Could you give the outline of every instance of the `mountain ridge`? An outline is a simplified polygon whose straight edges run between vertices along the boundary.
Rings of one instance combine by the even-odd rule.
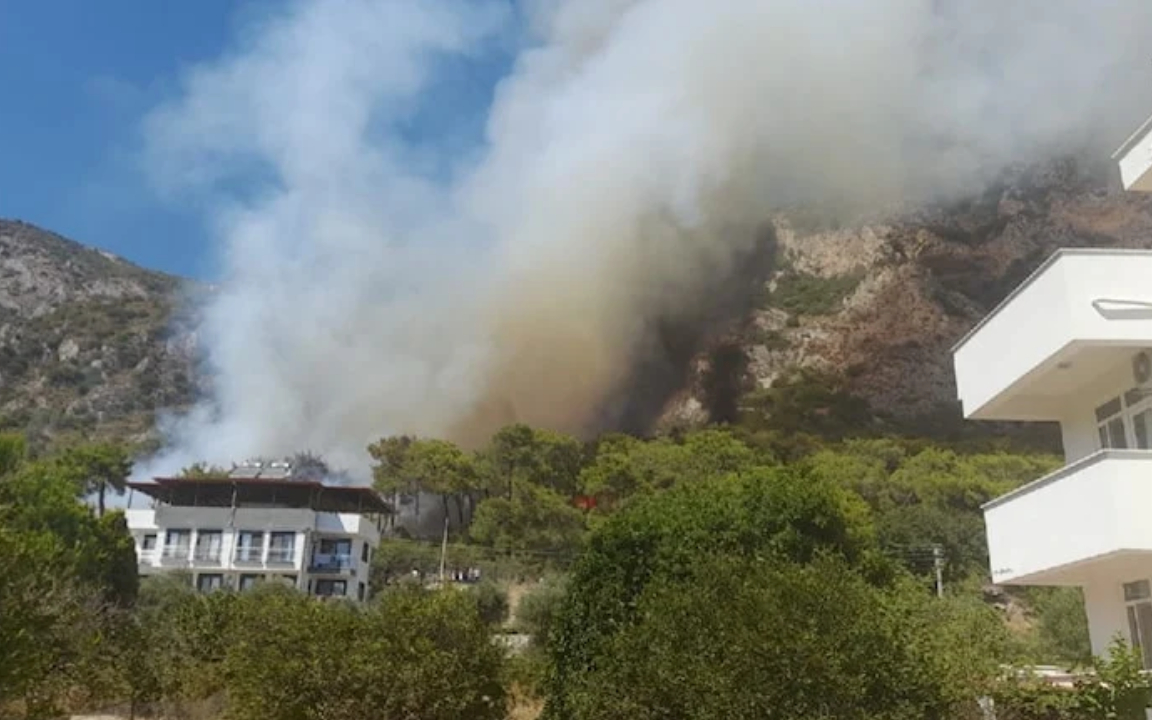
[[[186,298],[206,290],[196,282],[140,267],[109,252],[89,247],[26,222],[0,219],[0,426],[26,432],[35,449],[79,438],[115,438],[137,444],[155,443],[155,421],[158,410],[187,408],[199,387],[197,338]]]

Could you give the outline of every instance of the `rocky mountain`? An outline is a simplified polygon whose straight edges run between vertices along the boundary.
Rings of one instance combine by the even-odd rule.
[[[145,270],[115,256],[82,245],[26,223],[0,220],[0,426],[27,431],[34,445],[47,445],[77,435],[87,437],[114,437],[137,442],[149,439],[157,409],[186,407],[196,391],[196,339],[191,319],[181,310],[186,293],[202,293],[205,289],[168,275]]]
[[[772,262],[752,281],[752,297],[738,316],[711,329],[709,342],[691,361],[682,389],[669,400],[657,425],[664,428],[724,420],[836,436],[870,428],[946,439],[980,431],[959,417],[949,347],[1058,247],[1152,247],[1152,197],[1122,193],[1109,168],[1088,171],[1066,161],[1010,171],[980,196],[955,205],[908,213],[892,212],[842,227],[797,209],[771,217],[765,235]],[[195,329],[187,296],[207,289],[140,267],[24,223],[0,220],[0,425],[29,431],[36,441],[46,444],[77,435],[147,441],[159,411],[186,407],[200,390]],[[1051,448],[1055,435],[1042,429],[1032,439]]]
[[[716,416],[796,411],[795,405],[780,399],[780,387],[818,383],[824,386],[823,400],[816,398],[816,413],[842,413],[844,422],[875,422],[915,429],[919,434],[948,435],[974,425],[960,419],[949,348],[1058,247],[1152,248],[1152,197],[1123,193],[1111,167],[1087,170],[1067,160],[1043,167],[1012,170],[980,196],[963,203],[842,228],[829,226],[795,211],[772,218],[776,260],[754,310],[722,334],[695,361],[690,385],[667,408],[662,423],[695,423]],[[737,400],[716,396],[717,387],[740,396]],[[839,401],[828,400],[830,387]]]

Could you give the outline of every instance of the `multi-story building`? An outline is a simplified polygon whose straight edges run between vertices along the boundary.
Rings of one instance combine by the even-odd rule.
[[[225,587],[244,590],[261,581],[283,582],[309,594],[363,600],[369,595],[369,563],[379,543],[382,525],[391,507],[371,488],[326,484],[319,479],[296,477],[287,463],[250,463],[239,466],[226,475],[198,477],[160,477],[151,482],[130,482],[130,491],[152,497],[151,509],[127,509],[127,522],[136,544],[141,575],[179,570],[189,572],[196,587],[204,592]]]
[[[1012,421],[1056,421],[1061,427],[1066,466],[986,504],[984,511],[993,582],[1004,585],[1076,586],[1083,589],[1093,651],[1100,655],[1117,634],[1141,649],[1146,667],[1152,668],[1152,525],[1143,511],[1152,508],[1152,250],[1068,249],[1056,252],[953,348],[958,392],[967,418]],[[1152,192],[1152,120],[1116,153],[1125,189]]]

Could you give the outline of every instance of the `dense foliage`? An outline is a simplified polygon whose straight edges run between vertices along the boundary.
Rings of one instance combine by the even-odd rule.
[[[101,496],[121,490],[131,465],[122,447],[80,445],[47,458],[29,459],[20,438],[0,435],[0,717],[55,717],[60,710],[121,704],[135,710],[244,718],[503,718],[508,697],[541,696],[552,718],[916,717],[949,717],[987,691],[1019,709],[1032,697],[995,677],[999,664],[1031,660],[1073,663],[1087,658],[1087,640],[1080,595],[1064,588],[1017,593],[1005,601],[1032,610],[1027,630],[1011,632],[981,594],[988,564],[980,508],[985,501],[1057,465],[1050,456],[960,452],[924,443],[890,439],[820,440],[750,428],[702,430],[645,440],[609,434],[590,442],[514,424],[474,452],[434,438],[390,437],[371,445],[377,488],[395,496],[425,493],[447,520],[449,539],[396,536],[383,541],[373,557],[374,598],[366,606],[317,601],[280,587],[201,595],[179,574],[138,581],[133,544],[120,511],[103,512]],[[432,590],[442,570],[480,569],[464,588]],[[511,659],[492,636],[515,629],[531,638]],[[934,596],[935,552],[941,561],[945,598]],[[537,584],[517,602],[511,600],[508,585]],[[774,399],[781,408],[798,399],[786,393]],[[191,466],[187,474],[212,473],[214,468]]]

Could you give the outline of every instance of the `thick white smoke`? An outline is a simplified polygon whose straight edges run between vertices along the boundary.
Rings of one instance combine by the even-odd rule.
[[[939,200],[972,191],[1003,166],[1085,147],[1104,154],[1152,108],[1147,50],[1152,44],[1152,4],[1144,0],[717,0],[539,0],[519,9],[495,0],[322,0],[293,4],[242,36],[228,55],[188,73],[180,96],[146,118],[148,166],[164,192],[202,204],[220,235],[225,273],[219,295],[205,311],[204,338],[215,375],[214,396],[174,428],[171,450],[145,471],[170,470],[189,462],[316,449],[338,465],[363,469],[365,444],[386,433],[415,432],[475,441],[507,421],[522,420],[576,432],[590,430],[650,343],[655,322],[687,312],[729,274],[757,224],[782,203],[819,203],[832,213]],[[419,132],[460,111],[443,94],[442,76],[509,44],[522,48],[487,110],[487,142],[463,151],[455,138],[429,138]]]

